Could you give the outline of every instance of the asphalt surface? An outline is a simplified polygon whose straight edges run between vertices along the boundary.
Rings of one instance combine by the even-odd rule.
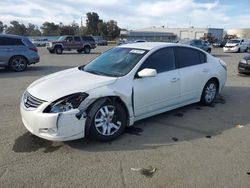
[[[245,53],[224,54],[221,49],[213,49],[212,54],[223,59],[228,65],[228,79],[224,90],[212,106],[206,107],[196,104],[190,105],[137,122],[134,127],[127,129],[125,133],[115,141],[107,143],[99,143],[89,138],[66,142],[50,142],[30,135],[22,124],[19,109],[20,96],[34,80],[51,73],[87,63],[92,59],[110,47],[99,47],[90,54],[79,54],[71,52],[60,55],[49,54],[44,48],[40,48],[41,62],[35,66],[30,66],[26,72],[16,73],[0,69],[0,183],[0,188],[11,187],[146,187],[159,187],[208,188],[212,187],[235,188],[250,188],[250,76],[238,75],[237,70],[238,61],[243,57]],[[148,172],[143,168],[149,168]]]

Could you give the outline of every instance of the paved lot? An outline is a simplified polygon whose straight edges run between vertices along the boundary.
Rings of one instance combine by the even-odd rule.
[[[137,122],[134,127],[129,129],[118,139],[109,143],[99,143],[90,139],[84,139],[68,142],[50,142],[30,135],[22,124],[19,111],[20,96],[31,82],[45,75],[86,63],[108,48],[104,47],[99,47],[90,54],[78,54],[74,52],[58,55],[49,54],[45,49],[41,48],[39,52],[41,56],[41,62],[34,66],[29,67],[27,71],[22,73],[15,73],[0,69],[0,179],[0,188],[11,187],[145,187],[203,187],[250,188],[250,76],[238,76],[237,71],[237,63],[245,54],[224,54],[221,49],[213,49],[213,54],[227,62],[228,66],[228,81],[220,97],[212,107],[205,107],[198,104],[191,105]],[[132,171],[131,168],[147,168],[151,166],[158,170],[151,176],[141,171]],[[242,125],[242,128],[237,128],[236,125]]]

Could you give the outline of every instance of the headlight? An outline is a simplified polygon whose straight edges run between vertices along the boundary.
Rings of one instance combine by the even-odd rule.
[[[88,97],[88,94],[84,93],[74,93],[76,94],[72,94],[59,99],[50,104],[44,111],[46,113],[56,113],[69,111],[69,110],[78,108],[82,101]]]
[[[247,60],[246,59],[242,59],[241,58],[240,63],[247,64]]]

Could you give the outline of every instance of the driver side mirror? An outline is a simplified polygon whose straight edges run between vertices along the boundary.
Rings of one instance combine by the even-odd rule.
[[[140,71],[137,73],[140,78],[147,77],[155,77],[157,75],[157,71],[155,69],[145,68],[144,69]]]

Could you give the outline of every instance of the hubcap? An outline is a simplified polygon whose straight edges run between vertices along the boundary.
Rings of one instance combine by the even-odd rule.
[[[210,103],[214,100],[216,93],[216,85],[214,83],[210,83],[207,87],[205,91],[206,95],[205,96],[205,100],[209,103]]]
[[[116,113],[115,110],[114,106],[110,105],[106,105],[106,106],[101,107],[98,111],[95,116],[94,122],[96,130],[102,135],[107,136],[108,136],[112,135],[118,131],[121,126],[121,122],[118,118]]]
[[[22,70],[25,68],[26,64],[25,60],[22,58],[14,58],[12,62],[12,64],[15,70],[21,71]]]

